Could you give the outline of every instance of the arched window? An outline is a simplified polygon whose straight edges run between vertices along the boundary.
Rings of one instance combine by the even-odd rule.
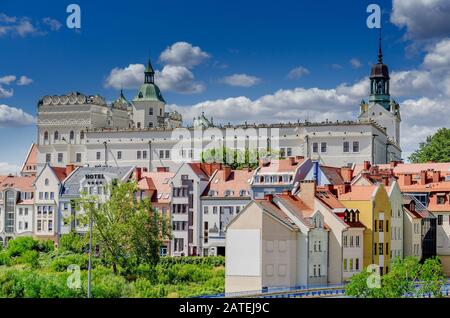
[[[59,135],[58,131],[55,131],[54,134],[54,139],[55,141],[59,140]]]
[[[73,140],[74,138],[74,131],[70,131],[69,136],[69,140]]]
[[[48,131],[45,131],[44,134],[44,141],[48,141],[49,137]]]
[[[83,140],[85,138],[85,134],[84,131],[81,131],[80,134],[80,140]]]

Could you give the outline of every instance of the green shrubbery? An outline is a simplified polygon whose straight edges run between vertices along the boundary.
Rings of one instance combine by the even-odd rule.
[[[53,250],[53,243],[38,241],[28,238],[19,238],[9,242],[8,248],[0,250],[0,297],[66,298],[75,297],[85,297],[87,293],[87,277],[88,255],[78,252],[84,245],[81,237],[72,236],[62,239],[59,250]],[[131,268],[119,269],[120,275],[114,273],[110,266],[100,258],[93,256],[92,285],[92,296],[98,298],[137,297],[189,297],[210,294],[220,293],[224,291],[224,257],[183,257],[179,258],[169,257],[162,257],[157,265],[141,265]],[[69,265],[78,265],[80,269],[81,286],[77,289],[69,287],[67,283],[72,272],[68,272]]]

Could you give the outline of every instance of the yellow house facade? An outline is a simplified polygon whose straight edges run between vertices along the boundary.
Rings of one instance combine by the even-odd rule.
[[[391,206],[388,194],[383,184],[378,185],[362,186],[351,186],[350,191],[339,195],[339,199],[345,207],[352,209],[360,210],[359,221],[365,225],[363,243],[364,250],[363,255],[363,267],[367,267],[371,264],[377,264],[380,269],[380,273],[383,274],[389,271],[391,243]]]

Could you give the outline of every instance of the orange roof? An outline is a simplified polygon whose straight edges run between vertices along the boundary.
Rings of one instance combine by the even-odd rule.
[[[53,171],[60,182],[61,182],[68,176],[67,171],[65,167],[50,167]]]
[[[24,169],[28,166],[37,166],[38,156],[38,149],[36,144],[34,143],[33,143],[30,148],[28,152],[27,156],[23,165],[22,164],[21,172],[23,172],[27,169]]]
[[[3,190],[7,188],[12,188],[17,189],[21,191],[33,191],[33,184],[35,180],[35,176],[8,176],[2,179],[0,185],[0,190]]]
[[[316,198],[318,199],[331,209],[336,209],[345,208],[345,207],[330,191],[324,190],[318,190],[316,193]]]
[[[376,184],[371,186],[351,186],[351,190],[348,192],[344,194],[339,195],[339,200],[350,200],[363,201],[367,201],[372,200],[372,196],[377,188]]]
[[[299,197],[288,194],[278,194],[275,196],[281,200],[281,201],[287,205],[290,210],[294,213],[301,219],[307,218],[311,216],[314,211],[311,207],[307,206]]]
[[[153,186],[153,189],[156,190],[156,193],[152,199],[154,202],[161,203],[170,203],[171,193],[171,187],[170,183],[172,178],[173,178],[174,174],[173,172],[145,172],[141,174],[143,178],[139,181],[138,185],[140,189],[145,190],[149,190],[150,189],[141,188],[141,184],[145,187],[149,187]],[[146,184],[142,184],[141,181],[146,178]]]
[[[432,183],[428,183],[424,185],[417,184],[417,183],[407,186],[400,184],[399,185],[402,192],[436,192],[440,191],[445,192],[450,191],[450,182],[448,181],[444,181],[446,182],[441,181],[441,182]]]
[[[394,169],[394,174],[405,173],[419,173],[424,170],[432,170],[444,172],[450,174],[450,162],[446,162],[448,163],[418,163],[398,164]],[[390,164],[385,164],[381,165],[377,165],[382,169],[386,169],[390,167]]]
[[[231,191],[229,197],[241,197],[240,193],[243,189],[249,193],[245,197],[250,196],[251,186],[250,182],[254,171],[244,170],[232,170],[227,178],[225,178],[226,174],[226,169],[222,169],[217,171],[213,178],[204,191],[203,196],[207,196],[210,190],[217,192],[213,197],[225,197],[225,193],[227,190]]]
[[[261,165],[260,168],[259,173],[263,173],[286,172],[295,172],[295,171],[299,165],[303,163],[306,160],[302,157],[291,157],[286,159],[272,160],[266,165]]]
[[[264,199],[256,199],[255,202],[264,210],[270,214],[274,216],[287,225],[293,228],[297,228],[296,226],[289,216],[278,207],[272,202],[268,200]]]
[[[151,178],[149,177],[142,177],[138,182],[138,188],[142,190],[156,190],[156,188]]]
[[[450,212],[450,205],[448,204],[440,204],[430,203],[427,208],[428,208],[429,211],[434,212]]]

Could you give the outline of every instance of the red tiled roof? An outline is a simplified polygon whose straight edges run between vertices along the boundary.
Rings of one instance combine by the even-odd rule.
[[[334,167],[328,166],[323,166],[321,165],[320,167],[323,172],[327,178],[332,183],[330,184],[337,185],[344,184],[344,181],[341,174],[341,168]]]
[[[66,172],[67,172],[65,167],[50,167],[53,171],[60,182],[61,182],[68,176]]]
[[[261,165],[260,168],[259,173],[263,173],[284,172],[295,172],[295,171],[299,165],[303,163],[306,160],[302,157],[293,157],[289,158],[276,160],[272,160],[266,165]]]
[[[345,208],[345,207],[330,191],[324,190],[318,190],[316,193],[316,198],[318,199],[331,209],[334,209]]]
[[[241,190],[245,190],[248,194],[243,197],[247,197],[250,196],[251,186],[250,182],[254,171],[244,170],[232,170],[226,180],[225,178],[226,174],[226,170],[222,169],[217,171],[213,178],[206,188],[202,196],[208,196],[210,190],[217,192],[213,197],[225,197],[225,193],[227,190],[232,191],[228,197],[241,197]]]
[[[22,166],[21,172],[22,172],[26,171],[26,167],[29,166],[37,166],[38,154],[38,149],[36,144],[34,143],[33,143],[30,148],[28,152],[27,156],[23,165]]]
[[[314,210],[310,207],[305,204],[299,197],[290,195],[288,194],[277,194],[276,197],[280,199],[298,218],[304,221],[307,221],[304,219],[308,218],[313,214]]]
[[[351,186],[351,188],[350,192],[349,192],[339,195],[339,200],[347,200],[366,201],[371,200],[374,193],[377,188],[376,184],[371,186]]]
[[[138,188],[142,190],[156,190],[156,188],[151,178],[149,177],[143,177],[143,178],[139,180],[138,184]]]
[[[3,190],[7,188],[12,188],[17,189],[21,191],[33,191],[33,184],[35,180],[35,176],[6,176],[8,177],[4,177],[0,184],[0,190]]]
[[[153,186],[156,191],[152,199],[153,202],[162,203],[170,203],[171,197],[171,188],[170,184],[172,177],[173,179],[174,173],[172,172],[143,172],[142,175],[142,179],[150,179]],[[143,190],[148,190],[140,187],[140,181],[138,184],[139,188]],[[147,185],[144,184],[144,186],[151,186],[148,182]]]

